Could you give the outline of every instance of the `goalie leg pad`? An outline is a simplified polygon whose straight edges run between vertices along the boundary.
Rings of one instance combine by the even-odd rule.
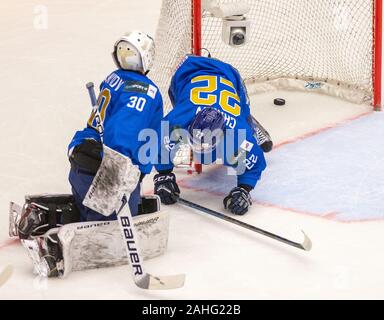
[[[62,251],[59,240],[57,234],[60,228],[55,228],[50,230],[45,234],[41,236],[36,237],[32,239],[22,239],[21,242],[24,248],[27,250],[28,254],[32,261],[34,266],[34,273],[44,277],[58,277],[63,276],[64,272],[63,263]]]
[[[61,228],[58,234],[63,251],[64,265],[64,277],[72,271],[109,267],[127,264],[127,259],[125,245],[122,239],[119,226],[117,221],[109,221],[107,222],[91,222],[68,225]],[[138,242],[144,259],[149,259],[164,254],[168,241],[169,219],[169,214],[161,211],[159,212],[135,217],[134,222],[139,238]]]
[[[127,264],[128,259],[126,254],[125,245],[122,239],[120,229],[117,221],[106,221],[104,222],[88,222],[69,224],[59,228],[52,229],[42,236],[37,237],[33,239],[22,240],[22,244],[27,251],[34,265],[35,273],[45,277],[66,277],[72,272],[92,269],[118,266]],[[169,221],[169,214],[163,211],[134,217],[134,223],[138,233],[140,250],[142,252],[144,260],[150,259],[161,255],[165,253],[168,243]]]

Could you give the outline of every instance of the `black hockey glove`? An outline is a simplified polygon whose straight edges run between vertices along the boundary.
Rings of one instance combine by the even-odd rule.
[[[172,173],[160,173],[154,176],[154,193],[159,196],[163,204],[168,205],[175,204],[178,200],[180,194],[180,190],[176,182],[176,176]]]
[[[248,187],[242,186],[235,188],[231,190],[230,194],[224,199],[224,208],[230,210],[231,213],[238,215],[243,215],[247,213],[249,209],[249,208],[252,204],[252,201],[249,192],[253,189]]]
[[[102,160],[102,144],[92,139],[88,139],[79,145],[75,147],[69,159],[72,166],[75,166],[92,174],[96,174],[101,164]]]

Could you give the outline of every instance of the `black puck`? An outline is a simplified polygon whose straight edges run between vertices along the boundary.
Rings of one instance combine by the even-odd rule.
[[[278,98],[274,99],[274,104],[278,106],[284,106],[286,104],[286,100],[281,98]]]

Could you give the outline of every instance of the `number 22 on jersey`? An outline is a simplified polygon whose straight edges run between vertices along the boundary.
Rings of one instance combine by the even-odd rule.
[[[240,99],[238,95],[232,82],[222,77],[214,76],[210,76],[198,76],[192,79],[191,82],[193,84],[197,84],[197,86],[191,89],[190,96],[191,102],[197,105],[206,106],[211,106],[219,102],[220,107],[226,112],[236,117],[241,114]]]

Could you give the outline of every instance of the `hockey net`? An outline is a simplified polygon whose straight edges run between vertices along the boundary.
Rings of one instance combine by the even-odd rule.
[[[156,36],[157,50],[155,65],[150,75],[159,86],[163,94],[166,114],[172,109],[168,96],[168,90],[171,78],[176,68],[186,54],[200,54],[205,47],[214,57],[231,64],[237,68],[244,79],[250,94],[272,90],[276,88],[292,89],[319,92],[338,97],[357,103],[369,103],[379,109],[381,102],[381,58],[382,0],[285,0],[281,1],[271,0],[163,0],[159,23]],[[225,43],[222,38],[223,18],[218,16],[216,12],[205,10],[208,2],[208,7],[215,7],[229,15],[241,6],[250,7],[245,15],[251,24],[246,45],[235,48]]]

